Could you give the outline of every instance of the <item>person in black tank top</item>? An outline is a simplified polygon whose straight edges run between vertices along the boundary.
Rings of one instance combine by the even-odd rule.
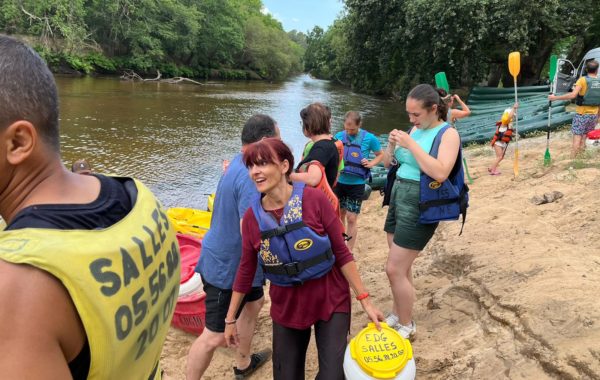
[[[320,183],[322,178],[322,172],[315,166],[309,166],[308,172],[298,172],[303,165],[312,161],[318,161],[324,168],[328,184],[332,189],[337,179],[339,160],[339,154],[333,138],[331,137],[330,118],[331,114],[327,107],[320,103],[314,103],[304,108],[300,113],[304,134],[312,140],[314,144],[307,156],[299,163],[296,169],[296,173],[292,173],[291,180],[304,182],[309,185],[314,187]]]

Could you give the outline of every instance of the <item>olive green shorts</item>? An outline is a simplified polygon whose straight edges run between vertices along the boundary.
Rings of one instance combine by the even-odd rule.
[[[394,234],[393,242],[400,247],[419,251],[423,250],[433,235],[439,223],[429,224],[422,224],[418,222],[419,214],[419,197],[420,195],[419,182],[405,179],[396,179],[392,190],[389,207],[383,231]]]

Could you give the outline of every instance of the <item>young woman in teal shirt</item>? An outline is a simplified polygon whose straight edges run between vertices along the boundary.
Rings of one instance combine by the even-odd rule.
[[[412,264],[434,234],[438,224],[422,224],[418,222],[419,216],[420,176],[422,171],[440,183],[446,180],[454,167],[460,148],[460,139],[456,129],[448,128],[442,137],[437,158],[431,156],[429,152],[437,133],[446,123],[448,109],[439,93],[431,85],[421,84],[412,89],[407,97],[406,108],[411,123],[414,127],[410,129],[409,133],[395,129],[390,132],[388,146],[384,154],[384,164],[389,167],[393,157],[401,164],[393,187],[390,204],[384,228],[387,234],[389,253],[386,265],[386,270],[390,283],[394,301],[392,311],[386,319],[388,325],[393,326],[406,338],[412,338],[416,331],[416,326],[412,318],[413,305],[416,297],[412,276]]]

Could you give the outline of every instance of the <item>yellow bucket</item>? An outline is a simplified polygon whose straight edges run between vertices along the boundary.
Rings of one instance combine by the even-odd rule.
[[[369,323],[367,327],[360,331],[351,341],[346,349],[343,366],[345,375],[347,380],[362,380],[383,379],[406,380],[414,380],[416,373],[416,367],[410,342],[402,337],[397,331],[391,328],[386,323],[381,323],[382,330],[378,331],[373,323]]]
[[[184,234],[193,236],[201,239],[209,229],[212,215],[212,212],[188,208],[171,208],[166,211],[170,221],[174,226],[177,232]]]

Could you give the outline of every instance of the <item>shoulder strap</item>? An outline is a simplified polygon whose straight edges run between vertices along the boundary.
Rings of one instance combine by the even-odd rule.
[[[449,123],[445,123],[445,124],[438,132],[435,137],[431,148],[429,153],[432,157],[437,158],[439,147],[440,146],[443,135],[450,127]]]

